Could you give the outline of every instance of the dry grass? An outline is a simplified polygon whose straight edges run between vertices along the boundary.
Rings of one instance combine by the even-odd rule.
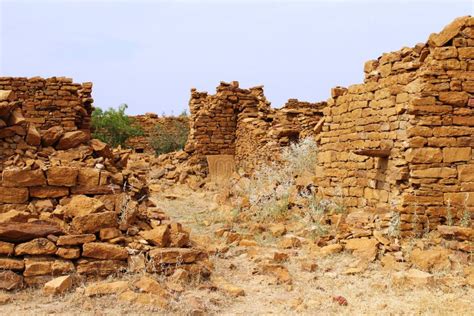
[[[228,251],[210,256],[215,268],[214,275],[222,277],[232,284],[244,289],[246,296],[234,297],[219,291],[205,283],[194,284],[181,294],[175,293],[167,310],[118,302],[116,296],[107,296],[96,298],[87,298],[82,293],[82,287],[75,291],[64,296],[51,298],[43,296],[39,290],[29,290],[16,293],[12,302],[0,307],[2,314],[28,315],[142,315],[161,314],[196,315],[200,310],[207,314],[246,315],[276,314],[281,315],[298,314],[311,315],[319,314],[328,315],[474,315],[474,288],[460,285],[461,275],[454,273],[434,275],[438,281],[434,287],[401,287],[393,285],[391,278],[395,271],[385,271],[378,262],[371,263],[367,269],[359,274],[349,275],[343,273],[354,261],[354,256],[345,252],[323,258],[319,257],[310,247],[288,250],[276,249],[275,244],[279,239],[266,239],[263,247],[248,247],[230,246]],[[221,244],[222,240],[213,236],[214,231],[229,224],[231,211],[220,209],[214,199],[215,192],[194,192],[178,186],[154,196],[158,206],[186,227],[191,228],[193,235],[207,236],[210,244]],[[275,251],[287,252],[290,256],[289,261],[282,263],[288,270],[292,278],[292,284],[278,284],[275,277],[258,273],[259,264],[272,257]],[[314,272],[302,271],[301,262],[309,260],[316,263],[318,267]],[[332,300],[333,296],[342,296],[348,300],[348,306],[342,306]],[[139,276],[131,274],[120,277],[128,280]]]

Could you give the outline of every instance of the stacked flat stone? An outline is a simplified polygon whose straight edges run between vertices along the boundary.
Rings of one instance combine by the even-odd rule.
[[[463,17],[457,19],[437,34],[432,34],[427,43],[385,54],[379,58],[366,63],[364,69],[366,76],[365,83],[343,88],[339,87],[332,89],[332,97],[324,111],[325,121],[320,137],[320,148],[317,177],[321,196],[341,198],[349,211],[364,209],[383,214],[386,229],[394,222],[394,214],[399,217],[401,234],[419,233],[447,222],[450,218],[458,222],[465,216],[472,223],[474,200],[474,123],[473,119],[474,111],[474,17]]]

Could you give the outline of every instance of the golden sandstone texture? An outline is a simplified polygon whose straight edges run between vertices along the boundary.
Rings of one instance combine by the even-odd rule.
[[[129,150],[113,150],[106,144],[90,137],[91,84],[78,85],[66,78],[37,79],[9,78],[0,78],[0,87],[7,90],[0,90],[0,254],[0,289],[12,290],[26,286],[45,285],[44,292],[51,294],[62,293],[81,280],[115,274],[125,270],[172,273],[177,265],[195,275],[209,273],[208,265],[193,264],[206,261],[207,253],[192,247],[188,232],[179,224],[172,221],[148,199],[149,193],[146,179],[149,167],[145,161],[134,159]]]
[[[474,195],[474,18],[463,17],[455,20],[439,33],[431,35],[428,42],[387,54],[366,63],[364,84],[333,88],[328,102],[312,103],[291,99],[280,109],[271,108],[260,87],[241,89],[238,82],[221,83],[214,95],[192,89],[190,103],[190,134],[184,151],[153,157],[133,154],[131,150],[112,149],[98,140],[90,139],[91,83],[77,84],[66,78],[0,78],[0,288],[9,290],[28,285],[47,284],[43,291],[53,294],[62,293],[78,280],[109,275],[122,270],[172,273],[178,267],[193,274],[209,276],[207,253],[193,246],[188,233],[179,223],[173,222],[149,199],[148,178],[168,184],[187,183],[195,189],[203,186],[208,172],[208,156],[223,155],[231,157],[240,176],[249,174],[266,163],[278,161],[281,149],[303,138],[311,137],[318,143],[318,159],[315,176],[299,185],[316,187],[319,197],[339,200],[349,214],[333,216],[339,230],[337,241],[342,240],[347,249],[369,261],[373,261],[378,251],[397,252],[400,248],[386,238],[389,229],[398,228],[401,238],[432,230],[444,239],[447,248],[472,254]],[[435,270],[446,265],[444,249],[434,252],[412,252],[411,258],[421,270]],[[143,298],[116,282],[108,285],[90,288],[90,294],[117,291],[124,300],[135,301]],[[285,283],[286,275],[279,265],[262,265],[262,273],[278,274]],[[151,115],[136,118],[149,134],[158,118]],[[410,279],[427,282],[427,278],[415,270],[398,276],[400,280]],[[141,151],[150,151],[144,138],[131,140],[130,145]],[[343,247],[337,243],[322,246],[321,251],[328,254],[341,251]],[[298,238],[282,241],[282,248],[298,247]],[[136,288],[155,288],[148,280],[141,280]],[[242,244],[253,245],[254,241],[245,239]]]
[[[364,66],[365,82],[345,88],[337,87],[332,90],[332,97],[324,111],[325,123],[318,138],[320,143],[318,169],[316,173],[320,194],[329,197],[340,196],[349,210],[364,209],[381,212],[381,219],[388,225],[388,211],[395,211],[401,214],[401,230],[406,233],[435,227],[446,222],[448,217],[459,220],[463,217],[471,217],[474,209],[474,137],[474,19],[469,16],[457,19],[438,34],[431,35],[427,43],[385,54],[376,60],[368,61]]]

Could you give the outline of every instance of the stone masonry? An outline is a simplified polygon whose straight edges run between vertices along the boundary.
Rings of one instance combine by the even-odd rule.
[[[432,34],[426,43],[384,54],[376,60],[369,61],[364,65],[365,81],[347,88],[335,87],[324,113],[325,123],[319,136],[320,146],[317,176],[320,195],[327,197],[341,197],[349,211],[364,209],[383,214],[388,226],[390,210],[400,215],[400,228],[402,232],[414,231],[419,232],[429,227],[433,228],[450,220],[458,221],[472,217],[474,209],[474,49],[474,17],[463,17],[457,19],[437,34]]]
[[[191,132],[185,150],[193,156],[204,162],[207,155],[234,155],[237,166],[248,172],[254,170],[259,164],[278,159],[281,148],[301,138],[314,135],[318,130],[317,125],[322,116],[322,111],[326,102],[318,103],[301,102],[295,99],[291,99],[280,109],[272,108],[264,95],[262,86],[245,89],[240,88],[238,82],[229,83],[222,82],[217,88],[216,95],[210,95],[206,92],[198,92],[193,88],[191,92],[190,109],[191,116],[190,121]]]

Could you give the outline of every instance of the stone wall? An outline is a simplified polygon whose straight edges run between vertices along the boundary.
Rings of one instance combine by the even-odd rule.
[[[72,78],[58,77],[54,77],[46,79],[38,77],[29,78],[15,77],[0,77],[0,90],[11,90],[13,93],[11,100],[20,101],[23,114],[27,122],[33,124],[38,130],[43,131],[54,126],[61,126],[66,131],[82,130],[86,131],[90,131],[90,117],[92,110],[92,104],[93,100],[91,97],[92,87],[92,83],[89,82],[81,84],[73,83]]]
[[[296,99],[291,99],[280,109],[272,108],[264,95],[263,87],[259,86],[247,89],[241,89],[236,81],[229,83],[221,82],[215,95],[210,95],[205,92],[198,92],[193,88],[190,103],[190,120],[191,132],[185,150],[194,157],[200,157],[201,161],[205,161],[205,155],[235,155],[237,166],[248,172],[254,170],[259,164],[278,159],[281,148],[287,146],[292,142],[304,137],[313,136],[319,132],[317,125],[322,116],[322,111],[326,102],[318,103],[301,102]]]
[[[474,204],[473,168],[474,128],[473,118],[474,50],[474,18],[466,17],[455,20],[440,33],[431,35],[428,43],[386,54],[365,64],[365,82],[345,88],[337,87],[332,90],[332,97],[324,111],[325,121],[320,137],[320,149],[317,175],[320,194],[326,197],[340,197],[349,211],[365,209],[384,214],[387,227],[393,218],[387,218],[390,211],[400,211],[400,228],[402,232],[417,231],[448,221],[450,217],[460,220],[462,216],[471,218]]]
[[[84,124],[75,120],[80,111],[84,116],[90,113],[86,106],[76,105],[79,99],[90,107],[91,98],[81,99],[86,91],[90,97],[90,90],[63,79],[58,82],[54,79],[34,79],[26,80],[12,79],[14,83],[23,82],[25,86],[14,85],[4,86],[12,90],[0,90],[0,290],[14,290],[26,286],[36,286],[41,285],[60,275],[70,275],[77,283],[125,271],[132,272],[149,271],[170,273],[179,261],[183,263],[182,268],[209,276],[208,264],[201,268],[194,264],[202,261],[208,256],[204,251],[191,247],[189,235],[179,223],[173,222],[148,199],[147,177],[149,173],[149,164],[141,157],[135,161],[130,150],[113,150],[99,140],[91,139],[86,119]],[[39,83],[34,88],[32,82]]]

